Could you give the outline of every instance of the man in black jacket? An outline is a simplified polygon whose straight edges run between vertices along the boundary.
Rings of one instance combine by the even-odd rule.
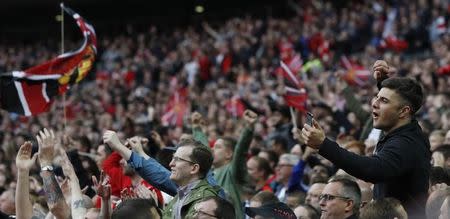
[[[374,128],[383,130],[383,135],[377,145],[373,156],[367,157],[354,154],[342,148],[336,143],[326,138],[322,129],[315,120],[312,127],[305,124],[302,130],[302,135],[307,146],[318,149],[320,154],[348,173],[363,180],[374,183],[374,199],[380,199],[386,197],[393,197],[401,201],[407,211],[410,218],[425,218],[425,207],[430,169],[430,146],[427,137],[423,133],[414,116],[423,103],[423,94],[421,86],[414,80],[407,78],[388,78],[388,64],[383,61],[378,61],[373,65],[374,75],[381,89],[372,102],[372,113]]]

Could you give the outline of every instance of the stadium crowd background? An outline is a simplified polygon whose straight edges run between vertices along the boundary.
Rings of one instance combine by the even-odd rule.
[[[145,150],[151,155],[163,159],[164,152],[152,142],[151,131],[157,131],[167,147],[176,145],[183,133],[190,133],[190,113],[198,110],[205,118],[204,128],[211,146],[219,135],[238,138],[244,125],[240,119],[242,106],[259,114],[248,156],[257,156],[260,151],[273,150],[276,155],[275,162],[281,154],[289,152],[296,143],[290,133],[292,126],[290,116],[282,97],[280,78],[276,74],[282,55],[300,54],[304,65],[299,75],[303,80],[308,96],[307,106],[330,138],[337,139],[344,145],[355,146],[358,153],[370,155],[377,139],[367,135],[361,138],[363,127],[367,119],[348,109],[343,92],[346,83],[340,77],[348,71],[341,63],[341,57],[346,56],[355,64],[369,70],[376,59],[386,60],[397,75],[413,77],[421,82],[426,92],[426,102],[416,117],[430,139],[434,165],[442,167],[445,173],[440,182],[449,183],[450,153],[450,83],[450,31],[449,18],[450,6],[448,1],[283,1],[275,6],[255,3],[244,7],[250,13],[237,15],[232,12],[222,12],[223,16],[208,15],[208,4],[204,15],[185,12],[184,17],[189,21],[171,23],[169,18],[162,26],[158,16],[147,23],[135,17],[127,23],[114,18],[109,25],[104,19],[98,26],[99,52],[94,70],[81,84],[72,88],[65,97],[67,124],[63,122],[62,98],[57,99],[51,111],[29,119],[1,110],[0,141],[0,193],[15,187],[17,172],[14,159],[20,145],[27,140],[34,141],[34,151],[37,147],[34,137],[42,128],[49,127],[72,138],[71,148],[83,152],[78,172],[85,172],[83,185],[90,185],[90,176],[99,174],[103,152],[99,150],[104,130],[117,130],[122,140],[137,135],[148,137],[151,145]],[[33,40],[25,29],[23,39],[11,28],[7,28],[0,47],[0,73],[30,67],[56,56],[59,52],[59,41],[57,37],[48,37],[43,31]],[[189,93],[182,126],[171,125],[161,119],[166,111],[166,104],[177,89],[185,86]],[[370,113],[370,102],[377,90],[370,78],[366,85],[351,87],[355,98],[361,102],[362,109]],[[44,204],[38,167],[30,173],[35,179],[31,185],[35,200]],[[96,27],[95,13],[84,8],[79,12]],[[76,48],[79,42],[68,38],[65,48]],[[302,114],[298,113],[298,124],[303,124]],[[389,20],[395,8],[397,12],[395,19]],[[334,172],[335,168],[330,164],[329,168]],[[252,5],[256,13],[251,13]],[[51,33],[59,33],[55,28]]]

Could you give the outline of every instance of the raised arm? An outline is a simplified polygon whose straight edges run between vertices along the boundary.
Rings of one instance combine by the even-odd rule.
[[[365,122],[371,115],[372,114],[363,109],[361,101],[356,98],[354,90],[349,86],[348,85],[346,81],[342,79],[338,79],[336,87],[337,86],[338,87],[337,92],[342,91],[342,94],[346,101],[346,106],[351,112],[355,113],[356,117],[362,122]]]
[[[101,207],[100,214],[97,219],[110,219],[111,217],[112,212],[111,203],[111,194],[112,194],[111,190],[111,186],[109,183],[109,178],[105,176],[107,175],[102,171],[100,175],[100,181],[97,181],[96,177],[94,175],[92,178],[95,189],[96,187],[97,194],[101,199]]]
[[[148,143],[148,139],[139,136],[135,136],[126,140],[125,146],[130,147],[131,147],[131,149],[135,151],[141,156],[146,159],[147,159],[151,158],[144,152],[143,146],[147,144]]]
[[[36,157],[37,159],[37,153],[31,158],[32,146],[31,142],[28,141],[21,145],[16,158],[16,166],[18,170],[16,191],[15,198],[16,217],[19,219],[30,219],[33,215],[32,205],[30,200],[29,191],[29,178],[30,180],[29,173],[30,169],[35,165]]]
[[[300,158],[298,162],[292,169],[291,175],[289,179],[287,191],[290,192],[297,191],[301,191],[306,192],[305,188],[302,185],[302,180],[304,175],[304,171],[307,161],[309,157],[315,150],[309,147],[306,147],[302,154],[302,155],[298,157]],[[298,133],[299,131],[296,127],[295,129],[294,127],[293,132]],[[299,139],[298,140],[301,145],[303,141],[304,140]]]
[[[381,86],[381,82],[386,79],[392,76],[395,72],[390,69],[390,68],[386,61],[382,60],[378,60],[374,63],[373,68],[373,76],[377,83],[378,88],[382,87]]]
[[[43,180],[43,185],[45,193],[47,203],[52,214],[58,219],[66,219],[70,217],[70,211],[69,207],[65,201],[64,197],[56,179],[55,175],[53,171],[52,163],[54,156],[54,148],[56,144],[56,138],[52,130],[45,129],[40,131],[36,137],[38,142],[39,148],[39,155],[38,155],[41,168],[41,176]]]
[[[217,40],[220,40],[221,38],[220,34],[211,27],[207,22],[203,22],[202,25],[205,31],[211,36]]]
[[[121,143],[118,137],[116,132],[109,130],[107,130],[103,135],[103,139],[104,143],[108,144],[112,149],[120,154],[125,160],[129,160],[131,156],[131,150]]]
[[[203,119],[201,114],[197,112],[195,112],[191,115],[191,119],[192,131],[194,140],[201,142],[204,146],[208,146],[208,140],[206,134],[202,131],[201,127],[201,123]]]
[[[104,142],[108,144],[113,150],[118,152],[137,172],[143,179],[160,190],[167,193],[171,195],[175,195],[177,191],[177,187],[175,183],[170,180],[170,171],[165,168],[158,162],[151,157],[146,159],[136,153],[132,151],[122,144],[120,142],[117,135],[114,131],[106,131],[103,136]]]
[[[86,211],[85,204],[83,198],[83,194],[81,190],[78,178],[72,165],[64,150],[61,148],[59,148],[59,151],[62,158],[63,159],[62,164],[62,168],[65,176],[69,179],[69,183],[71,194],[71,209],[72,219],[84,219],[85,217]]]
[[[231,163],[231,168],[232,174],[237,182],[242,181],[245,175],[246,171],[246,153],[250,146],[253,136],[253,129],[258,117],[256,113],[250,110],[246,110],[243,115],[244,120],[245,124],[245,128],[240,137],[235,149]]]

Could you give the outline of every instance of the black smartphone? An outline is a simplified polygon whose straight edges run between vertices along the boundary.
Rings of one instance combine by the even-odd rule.
[[[308,112],[307,111],[306,120],[306,124],[307,124],[312,127],[313,125],[313,117],[314,117],[312,113]]]

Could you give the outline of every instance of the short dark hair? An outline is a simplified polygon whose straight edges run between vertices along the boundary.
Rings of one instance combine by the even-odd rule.
[[[402,97],[402,98],[411,108],[411,115],[413,115],[419,110],[423,103],[424,96],[422,87],[416,80],[409,78],[396,77],[392,77],[385,80],[381,83],[381,88],[387,88],[393,90]]]
[[[260,191],[251,198],[252,201],[257,201],[261,202],[262,207],[264,205],[271,204],[279,202],[279,200],[275,195],[273,192],[269,191]]]
[[[193,148],[192,152],[189,158],[190,158],[192,162],[198,164],[200,168],[199,173],[199,175],[201,179],[205,178],[212,165],[213,161],[213,156],[211,151],[209,147],[204,146],[201,142],[190,139],[188,139],[180,142],[178,146],[179,147],[189,146]]]
[[[378,200],[374,200],[368,203],[361,211],[360,218],[363,219],[371,219],[388,218],[392,218],[405,219],[399,210],[399,208],[401,205],[400,201],[396,199],[392,198],[386,198]]]
[[[301,204],[298,206],[296,207],[298,207],[302,206],[301,207],[305,208],[305,209],[308,213],[308,215],[310,219],[318,219],[320,218],[320,214],[319,211],[312,206],[308,204]]]
[[[450,144],[445,144],[438,146],[433,152],[433,153],[436,152],[442,153],[442,156],[443,154],[445,160],[448,160],[446,159],[450,158]]]
[[[214,215],[219,219],[224,219],[235,218],[235,209],[233,205],[228,201],[224,199],[217,196],[212,196],[204,198],[199,202],[203,202],[207,201],[212,200],[216,203],[217,207],[214,212]]]
[[[450,170],[446,168],[440,167],[432,167],[430,173],[429,182],[430,180],[430,187],[436,184],[441,183],[445,183],[448,185],[450,185]]]
[[[161,209],[159,209],[153,199],[144,199],[138,198],[140,199],[126,199],[121,202],[112,213],[111,218],[115,219],[129,218],[138,219],[162,218],[162,214]],[[151,212],[152,209],[155,209],[158,215],[158,216]]]
[[[359,214],[359,210],[361,203],[361,191],[357,183],[349,177],[347,176],[336,176],[332,178],[331,178],[328,183],[336,182],[341,184],[342,185],[341,194],[340,195],[350,198],[354,203],[353,204],[353,213],[357,214],[358,212]]]
[[[275,166],[278,162],[278,160],[279,158],[275,151],[274,151],[271,149],[266,149],[259,152],[263,152],[267,153],[269,160],[269,162],[274,162]]]
[[[281,136],[276,136],[273,140],[272,144],[274,145],[275,144],[282,145],[280,146],[284,149],[283,150],[287,151],[288,149],[288,141],[285,137]]]
[[[266,160],[266,159],[256,156],[254,156],[250,159],[254,159],[257,162],[258,166],[258,170],[263,170],[264,172],[266,177],[268,177],[273,171],[270,165],[269,161]]]
[[[290,197],[295,198],[295,199],[298,204],[303,203],[305,202],[306,194],[306,193],[300,190],[295,190],[293,191],[287,191],[286,194],[286,198]],[[294,207],[294,208],[298,206],[298,205]],[[290,206],[288,207],[292,207],[294,206]],[[286,204],[288,204],[287,202]]]

